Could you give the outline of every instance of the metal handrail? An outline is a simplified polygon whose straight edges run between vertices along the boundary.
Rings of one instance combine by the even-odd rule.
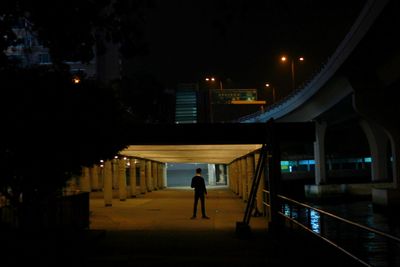
[[[302,207],[307,209],[316,211],[322,214],[337,220],[356,227],[376,234],[387,238],[393,241],[400,243],[400,238],[381,231],[352,221],[338,216],[320,209],[304,203],[295,200],[279,194],[277,196],[278,198]],[[307,226],[293,218],[279,211],[278,214],[279,214],[299,226],[340,250],[360,263],[366,266],[371,266],[371,265],[362,260],[337,244],[322,235],[315,232]],[[263,189],[262,192],[266,194],[270,194],[269,190]],[[268,207],[271,205],[263,200],[263,204]]]
[[[291,221],[304,229],[309,232],[320,238],[331,245],[335,247],[360,263],[366,266],[371,266],[371,265],[357,257],[350,252],[341,247],[327,238],[316,233],[301,223],[292,218],[291,218],[280,212],[277,213],[285,217]]]
[[[331,213],[324,211],[320,209],[297,201],[289,198],[282,195],[276,195],[280,198],[285,200],[296,204],[297,205],[302,206],[309,209],[312,209],[318,212],[331,217],[338,220],[365,230],[383,236],[392,240],[400,243],[400,238],[391,235],[373,228],[365,226],[361,224],[345,219]]]

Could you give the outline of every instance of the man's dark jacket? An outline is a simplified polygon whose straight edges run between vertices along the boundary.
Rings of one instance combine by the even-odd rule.
[[[207,190],[206,190],[204,178],[201,176],[194,176],[192,179],[191,184],[191,188],[193,188],[195,189],[195,193],[202,194],[207,194]]]

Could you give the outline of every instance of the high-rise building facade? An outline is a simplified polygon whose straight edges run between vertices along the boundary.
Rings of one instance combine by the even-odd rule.
[[[198,123],[198,85],[195,83],[187,83],[185,84],[179,84],[176,91],[175,114],[175,123],[179,124],[186,123]]]

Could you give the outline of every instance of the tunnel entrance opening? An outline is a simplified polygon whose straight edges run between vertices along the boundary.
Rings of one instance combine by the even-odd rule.
[[[212,145],[131,145],[120,153],[124,156],[141,160],[145,160],[165,164],[165,176],[164,185],[167,187],[190,187],[191,179],[195,174],[195,168],[202,168],[202,173],[207,186],[228,186],[228,172],[227,165],[237,159],[262,148],[260,144],[214,144]]]
[[[206,186],[227,186],[227,165],[225,164],[194,163],[166,163],[166,187],[191,187],[191,180],[195,173],[195,168],[202,168],[202,175],[205,180]]]

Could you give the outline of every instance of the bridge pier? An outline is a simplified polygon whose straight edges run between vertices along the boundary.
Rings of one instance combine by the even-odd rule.
[[[325,184],[326,182],[326,170],[325,147],[325,136],[327,127],[327,123],[325,122],[320,122],[316,121],[315,124],[315,134],[316,138],[314,143],[314,147],[315,169],[315,183],[316,185]]]
[[[372,198],[374,207],[378,209],[387,210],[391,210],[400,207],[400,185],[399,181],[400,155],[400,134],[397,133],[389,132],[389,138],[391,142],[392,152],[392,158],[393,180],[393,188],[377,189],[377,188],[372,190]]]
[[[364,120],[361,120],[360,123],[361,127],[366,135],[371,153],[371,177],[373,182],[389,180],[388,173],[388,166],[387,145],[389,140],[382,128],[372,122]]]
[[[355,88],[355,93],[353,99],[354,107],[357,112],[380,126],[387,136],[390,142],[392,155],[392,170],[393,184],[391,188],[381,189],[372,189],[372,201],[374,206],[384,209],[389,209],[393,207],[400,207],[400,131],[397,119],[393,119],[393,114],[398,114],[398,106],[397,99],[388,97],[387,95],[382,95],[376,87],[367,88],[370,90],[360,90],[361,86],[356,83]],[[371,108],[371,99],[374,99],[374,104]],[[371,129],[372,134],[376,129],[376,127]],[[377,149],[376,153],[383,153],[383,151],[378,151]],[[375,160],[379,159],[379,154]],[[383,165],[378,168],[382,169]],[[375,151],[371,151],[372,154]]]

